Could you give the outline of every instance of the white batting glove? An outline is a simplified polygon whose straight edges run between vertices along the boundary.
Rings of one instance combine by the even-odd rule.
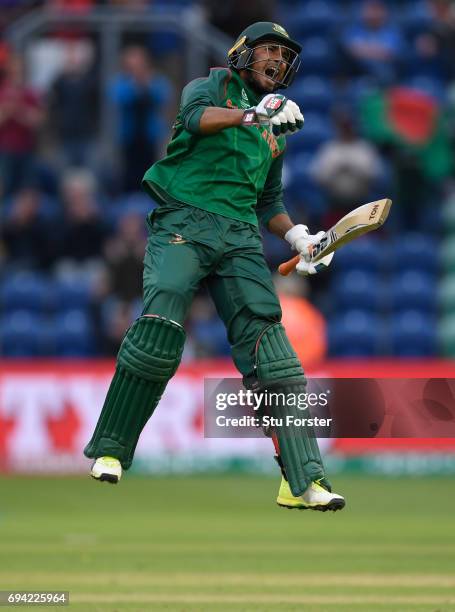
[[[293,249],[298,251],[300,255],[300,260],[296,267],[297,273],[304,276],[318,273],[330,265],[333,258],[334,252],[320,259],[317,263],[312,263],[311,258],[312,246],[320,241],[325,232],[321,231],[314,235],[309,234],[307,226],[303,225],[296,225],[286,233],[285,238],[290,244]]]
[[[290,135],[300,130],[303,126],[304,118],[297,104],[291,100],[287,100],[282,111],[281,111],[271,119],[272,129],[275,136],[282,134],[286,135]]]
[[[268,126],[275,136],[282,135],[288,135],[294,133],[303,127],[304,119],[302,114],[297,104],[291,100],[280,94],[267,94],[256,107],[247,110],[244,115],[243,124],[259,123]]]
[[[318,260],[317,263],[307,262],[302,256],[296,267],[296,272],[300,275],[304,276],[311,275],[318,273],[327,268],[330,264],[334,256],[334,252],[333,252]]]

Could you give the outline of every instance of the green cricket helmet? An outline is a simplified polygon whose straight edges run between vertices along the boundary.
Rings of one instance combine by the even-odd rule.
[[[283,60],[287,66],[282,81],[272,76],[271,77],[278,85],[277,89],[286,88],[293,82],[296,73],[300,66],[301,61],[299,55],[302,49],[301,45],[295,41],[291,39],[287,32],[281,25],[270,22],[258,22],[249,26],[240,34],[232,48],[228,52],[228,66],[236,70],[251,70],[255,73],[253,57],[254,49],[261,45],[262,40],[264,44],[270,41],[277,42],[280,46]]]

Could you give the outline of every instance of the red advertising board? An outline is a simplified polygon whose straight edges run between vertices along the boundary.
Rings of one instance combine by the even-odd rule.
[[[39,471],[84,471],[88,464],[81,451],[90,436],[100,411],[114,368],[114,361],[0,361],[0,470],[29,471],[31,465]],[[229,360],[185,362],[168,386],[160,407],[145,430],[138,447],[138,456],[151,456],[196,457],[201,451],[206,456],[256,456],[260,454],[270,455],[269,440],[207,440],[203,434],[203,378],[237,377],[238,373]],[[309,377],[330,378],[455,378],[455,363],[447,361],[371,361],[328,361],[307,372]],[[351,455],[386,452],[440,453],[455,452],[455,439],[412,439],[350,439],[325,440],[326,451]]]

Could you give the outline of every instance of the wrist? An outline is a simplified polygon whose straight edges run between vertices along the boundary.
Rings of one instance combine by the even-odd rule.
[[[206,135],[213,134],[230,127],[236,127],[242,124],[244,112],[242,109],[235,109],[220,107],[204,107],[194,113],[202,113],[198,116],[197,127],[198,128],[193,130],[194,133],[200,133]],[[187,125],[188,121],[187,119],[185,127],[191,131],[190,127]],[[193,122],[192,115],[190,121]]]
[[[259,122],[258,117],[255,111],[255,108],[249,108],[251,109],[246,109],[243,113],[241,124],[246,126],[257,125]]]

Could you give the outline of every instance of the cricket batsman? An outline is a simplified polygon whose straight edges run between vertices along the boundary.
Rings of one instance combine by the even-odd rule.
[[[313,274],[330,264],[332,253],[315,265],[310,262],[308,252],[323,234],[311,235],[305,225],[294,225],[283,206],[282,171],[286,140],[303,127],[304,120],[298,105],[277,92],[291,84],[299,67],[301,47],[279,24],[258,21],[245,29],[228,53],[227,68],[213,68],[208,76],[191,81],[183,90],[179,109],[166,155],[145,173],[142,186],[159,205],[147,218],[149,235],[144,262],[143,290],[144,306],[142,314],[127,331],[118,353],[116,370],[94,433],[83,453],[95,460],[90,473],[97,480],[117,483],[131,464],[140,434],[156,407],[169,381],[179,366],[185,340],[184,323],[195,293],[201,283],[206,285],[226,328],[235,364],[242,375],[245,388],[258,392],[271,390],[284,395],[305,393],[306,381],[302,367],[281,323],[281,309],[264,256],[258,222],[290,244],[302,256],[296,270],[302,275]],[[282,477],[277,502],[282,507],[334,511],[344,508],[345,498],[332,492],[312,428],[299,427],[291,431],[280,426],[271,432]],[[272,417],[301,416],[298,407],[277,403],[269,408]]]

